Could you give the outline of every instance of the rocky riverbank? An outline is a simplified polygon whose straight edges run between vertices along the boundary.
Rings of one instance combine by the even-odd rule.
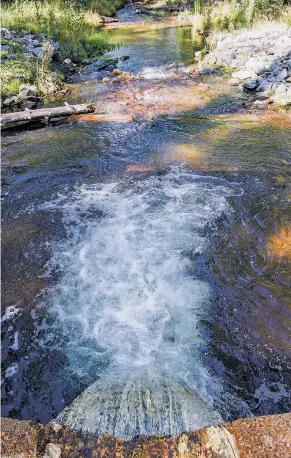
[[[209,40],[209,45],[211,50],[205,57],[202,62],[202,67],[213,66],[223,68],[231,72],[232,77],[229,81],[229,85],[240,86],[246,91],[254,95],[253,108],[258,109],[265,109],[274,104],[284,108],[291,106],[291,29],[283,25],[276,25],[268,24],[270,26],[256,29],[239,31],[234,33],[218,33],[213,35]]]
[[[138,437],[126,442],[108,435],[98,436],[80,434],[60,425],[42,425],[26,421],[20,421],[9,419],[2,419],[2,458],[29,458],[33,457],[54,458],[94,457],[123,458],[187,458],[285,458],[291,455],[291,414],[285,414],[247,419],[243,419],[220,426],[208,427],[201,430],[165,438],[149,437]]]
[[[51,69],[51,62],[58,60],[60,47],[58,42],[54,42],[43,35],[36,36],[35,34],[28,33],[19,34],[9,29],[1,28],[1,50],[2,70],[1,81],[2,109],[15,111],[36,108],[41,104],[42,96],[52,94],[61,88],[62,84],[62,79],[59,74]]]

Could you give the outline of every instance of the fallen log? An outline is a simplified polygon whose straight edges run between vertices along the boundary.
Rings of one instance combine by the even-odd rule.
[[[95,106],[92,104],[88,104],[70,105],[65,102],[64,106],[59,107],[43,108],[39,109],[31,110],[26,109],[25,111],[15,112],[6,114],[2,114],[0,118],[0,123],[1,127],[6,128],[12,127],[20,123],[27,123],[37,121],[44,121],[48,122],[51,118],[67,117],[73,115],[91,113],[95,112]]]

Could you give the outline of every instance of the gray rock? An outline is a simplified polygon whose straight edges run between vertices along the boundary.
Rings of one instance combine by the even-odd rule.
[[[252,57],[245,62],[245,67],[248,69],[252,70],[256,73],[258,73],[262,71],[265,67],[265,59],[263,58]]]
[[[21,90],[18,95],[19,98],[36,97],[37,95],[37,94],[36,90],[28,87]]]
[[[258,77],[258,76],[254,71],[250,70],[242,70],[232,73],[232,77],[238,79],[242,80],[251,79],[257,79]]]
[[[287,79],[288,73],[288,72],[286,68],[285,68],[279,72],[276,79],[277,79],[278,82],[280,82],[284,80],[286,77]]]
[[[44,48],[40,47],[42,48],[33,48],[32,52],[36,58],[43,59],[44,57],[44,52],[45,54]]]
[[[264,101],[257,100],[252,104],[254,105],[252,105],[254,109],[259,110],[263,110],[267,109],[268,105],[268,103]]]
[[[1,28],[0,30],[1,38],[3,38],[7,36],[10,36],[11,34],[10,30],[7,28]]]
[[[23,52],[22,57],[26,59],[28,58],[32,58],[35,56],[31,53],[24,53]]]
[[[72,63],[71,59],[67,58],[63,61],[64,64],[69,65]]]
[[[267,55],[274,55],[276,52],[275,48],[271,47],[272,48],[267,49]]]
[[[259,85],[260,84],[258,80],[254,80],[254,81],[245,82],[243,85],[244,90],[251,91],[255,90]]]
[[[7,107],[9,106],[16,105],[19,103],[19,98],[17,96],[7,97],[3,102],[3,105]]]
[[[55,42],[51,45],[53,45],[54,51],[55,54],[59,52],[60,50],[60,46],[59,42]]]
[[[29,40],[28,41],[29,45],[33,47],[39,47],[41,46],[41,42],[40,44],[39,40],[31,39]]]
[[[21,108],[25,109],[29,109],[29,110],[33,109],[37,107],[37,103],[36,101],[32,101],[28,100],[21,103]]]
[[[272,88],[272,82],[271,82],[266,79],[262,79],[258,87],[256,89],[257,92],[267,92],[271,90]]]
[[[225,65],[229,65],[236,57],[235,53],[233,52],[229,53],[227,53],[224,57],[224,62],[227,64]]]
[[[275,92],[277,94],[283,94],[287,92],[287,88],[285,84],[283,83],[280,84],[276,87]]]
[[[256,95],[256,99],[261,101],[265,101],[269,99],[269,96],[263,93],[259,93]]]
[[[86,72],[88,73],[92,72],[96,72],[107,69],[110,66],[114,66],[115,69],[117,67],[118,59],[119,58],[116,58],[108,56],[102,56],[102,57],[94,61],[86,68]]]
[[[62,454],[61,448],[56,444],[52,443],[48,443],[45,449],[45,454],[44,452],[43,458],[60,458]]]
[[[277,68],[278,70],[280,65],[280,61],[281,60],[277,59],[275,60],[274,60],[270,66],[270,68],[272,71],[276,71]]]

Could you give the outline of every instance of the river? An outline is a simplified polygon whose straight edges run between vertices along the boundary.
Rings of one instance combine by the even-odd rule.
[[[87,387],[97,380],[101,391],[103,378],[108,388],[124,378],[147,377],[159,386],[166,380],[178,380],[191,390],[195,390],[208,407],[225,421],[243,417],[290,411],[290,246],[290,127],[284,116],[262,117],[248,114],[240,107],[247,97],[236,88],[228,87],[223,76],[205,75],[202,82],[211,88],[202,92],[183,69],[192,62],[200,41],[193,40],[190,27],[174,27],[140,18],[136,26],[109,30],[117,47],[109,56],[129,56],[118,65],[122,70],[143,76],[127,84],[110,85],[92,80],[74,85],[69,102],[96,102],[104,114],[134,113],[134,120],[95,123],[87,118],[40,129],[24,129],[3,134],[3,364],[3,416],[47,422],[53,419]],[[191,421],[165,427],[162,433],[174,433],[197,425]],[[130,434],[156,433],[145,423],[134,427]],[[122,20],[132,20],[132,10],[126,9]]]

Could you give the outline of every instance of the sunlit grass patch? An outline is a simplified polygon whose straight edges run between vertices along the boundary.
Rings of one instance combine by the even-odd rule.
[[[17,0],[2,8],[2,26],[20,32],[29,32],[41,35],[44,34],[54,41],[59,41],[61,58],[70,58],[79,61],[88,57],[94,57],[99,55],[110,48],[108,35],[99,31],[100,17],[98,11],[85,11],[77,9],[70,3],[65,3],[59,0],[53,3],[46,0],[42,3],[25,0]]]
[[[195,0],[195,7],[192,12],[192,22],[194,30],[204,30],[207,36],[211,31],[232,31],[246,27],[256,26],[262,23],[270,24],[270,21],[274,21],[289,25],[291,24],[291,7],[284,5],[283,0],[246,0],[239,2],[236,0],[216,1],[211,7],[207,7],[207,3]]]

